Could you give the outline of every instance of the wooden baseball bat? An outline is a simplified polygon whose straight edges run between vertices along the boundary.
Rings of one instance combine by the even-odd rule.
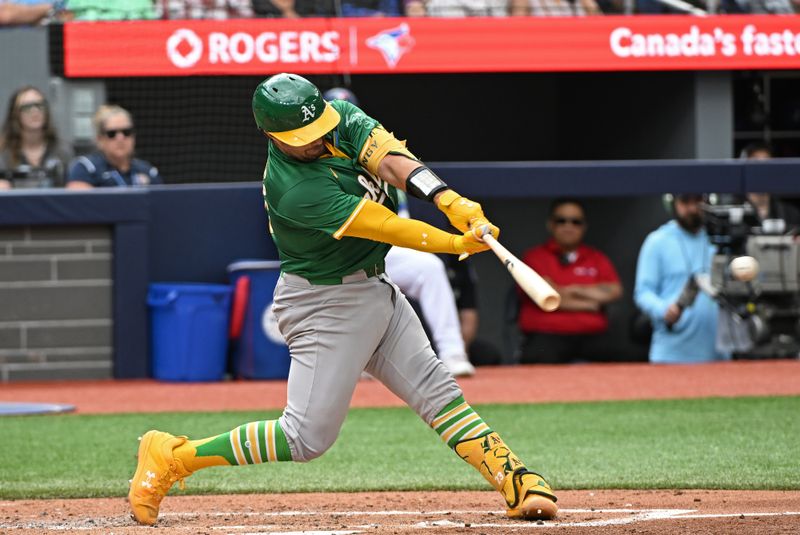
[[[559,307],[561,299],[559,294],[535,271],[519,259],[495,239],[492,235],[488,233],[482,236],[483,241],[488,245],[504,265],[517,283],[530,298],[541,308],[547,312],[552,312]]]

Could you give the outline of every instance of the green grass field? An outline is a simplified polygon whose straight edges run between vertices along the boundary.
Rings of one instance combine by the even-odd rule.
[[[523,405],[486,405],[476,407],[483,417],[530,466],[548,476],[556,489],[630,488],[800,489],[798,454],[800,450],[800,397],[773,397]],[[87,497],[124,496],[135,465],[136,437],[152,427],[197,438],[226,431],[241,423],[280,415],[272,412],[175,413],[78,416],[0,417],[0,498]],[[222,467],[199,472],[187,480],[187,493],[204,493],[465,489],[489,489],[481,477],[447,448],[429,428],[408,409],[352,409],[335,446],[322,457],[307,464],[283,463],[268,466]]]

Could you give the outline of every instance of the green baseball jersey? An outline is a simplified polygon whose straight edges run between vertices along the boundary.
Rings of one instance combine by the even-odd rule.
[[[364,239],[349,237],[334,238],[334,234],[345,225],[361,201],[366,198],[382,204],[393,211],[397,210],[397,190],[384,181],[371,175],[358,162],[358,157],[371,131],[380,124],[351,103],[336,100],[330,103],[341,115],[339,126],[326,136],[326,141],[333,149],[333,155],[310,162],[297,161],[284,154],[271,142],[263,182],[264,199],[270,222],[270,231],[279,252],[282,270],[312,280],[337,279],[361,269],[370,268],[382,263],[391,245]]]

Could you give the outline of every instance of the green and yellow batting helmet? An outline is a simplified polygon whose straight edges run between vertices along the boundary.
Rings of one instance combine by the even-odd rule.
[[[301,146],[315,141],[336,127],[341,119],[339,113],[324,100],[318,88],[306,79],[294,74],[281,73],[268,78],[259,84],[253,96],[252,105],[255,121],[259,129],[272,135],[279,140],[291,146]]]

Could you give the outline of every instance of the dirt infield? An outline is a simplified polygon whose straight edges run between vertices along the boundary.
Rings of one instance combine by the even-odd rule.
[[[432,535],[526,533],[543,528],[561,534],[777,534],[800,533],[800,492],[674,490],[658,491],[608,490],[559,491],[561,511],[556,521],[536,523],[507,520],[496,492],[413,492],[207,496],[171,496],[165,500],[157,534],[314,534],[427,533]],[[458,381],[472,404],[498,402],[509,403],[734,396],[800,395],[800,361],[751,361],[687,366],[655,366],[644,364],[497,367],[480,369],[476,377]],[[99,382],[21,383],[2,386],[0,401],[39,401],[73,404],[83,413],[282,409],[286,386],[284,381],[199,384],[167,384],[150,381],[105,381]],[[93,534],[123,534],[141,532],[151,528],[137,527],[129,517],[127,502],[121,498],[109,499],[0,501],[0,534],[71,532]],[[352,402],[357,407],[397,406],[403,403],[376,381],[360,381]]]
[[[800,395],[800,360],[776,360],[772,361],[743,361],[696,365],[660,366],[643,363],[627,364],[596,364],[557,366],[525,366],[480,368],[476,376],[458,380],[467,399],[471,404],[492,403],[528,403],[562,401],[593,401],[604,400],[789,395]],[[152,381],[73,381],[56,383],[16,383],[4,385],[0,391],[0,401],[65,403],[75,405],[79,413],[97,413],[282,409],[286,399],[286,381],[239,381],[219,383],[167,383]],[[402,406],[402,402],[378,381],[359,381],[352,403],[352,407]]]
[[[526,522],[507,519],[494,492],[434,492],[254,495],[186,497],[170,496],[165,501],[155,534],[229,534],[306,533],[321,534],[426,533],[430,535],[528,533],[542,529],[561,535],[584,534],[668,534],[681,533],[704,534],[797,534],[800,527],[800,494],[774,491],[744,492],[691,490],[687,491],[561,491],[562,510],[556,520],[547,522]],[[118,498],[91,500],[60,500],[0,502],[0,534],[72,532],[92,534],[124,534],[142,532],[151,528],[139,527],[130,519],[125,499]]]

